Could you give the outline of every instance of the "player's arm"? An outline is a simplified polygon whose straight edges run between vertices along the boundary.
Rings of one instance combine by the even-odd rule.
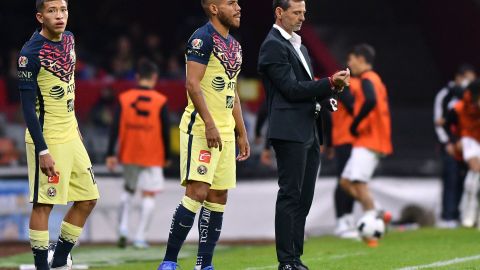
[[[347,111],[350,115],[353,115],[354,97],[351,92],[349,88],[350,87],[345,87],[344,91],[339,95],[339,100],[345,107]]]
[[[440,90],[438,94],[435,96],[434,105],[434,109],[433,113],[434,115],[434,119],[435,131],[440,142],[440,143],[444,144],[448,142],[449,139],[447,134],[444,129],[445,121],[445,117],[448,112],[447,104],[446,99],[448,92],[447,88],[443,88],[445,89]]]
[[[203,64],[199,63],[195,61],[187,61],[187,67],[186,86],[187,92],[194,105],[195,108],[204,122],[205,124],[205,133],[207,141],[208,147],[218,147],[221,152],[222,146],[221,138],[219,132],[211,115],[209,111],[201,88],[200,83],[204,76],[206,71],[207,66]]]
[[[236,159],[239,161],[243,161],[249,158],[250,154],[250,149],[247,132],[244,123],[241,106],[240,100],[237,89],[235,89],[235,102],[232,113],[235,121],[235,129],[237,137],[236,139],[239,149],[239,153]]]
[[[115,149],[118,137],[120,121],[121,112],[121,108],[120,104],[118,104],[116,109],[115,110],[114,116],[110,132],[107,150],[106,164],[107,168],[111,171],[113,171],[118,164],[118,159],[115,154]]]
[[[27,128],[31,136],[35,146],[35,154],[39,156],[39,165],[42,172],[48,176],[56,176],[57,174],[54,167],[55,163],[51,155],[50,155],[43,135],[42,126],[36,113],[37,89],[38,89],[37,78],[40,67],[34,56],[24,55],[21,54],[18,63],[17,69],[18,79],[18,85],[22,107],[22,110]]]
[[[448,140],[445,145],[445,151],[452,156],[456,155],[455,154],[455,147],[456,139],[451,129],[452,126],[458,126],[458,115],[455,109],[452,109],[447,112],[445,121],[443,126],[442,127],[443,131],[447,134],[448,138]]]
[[[160,118],[162,129],[162,136],[164,148],[165,160],[167,165],[169,164],[169,160],[171,155],[170,150],[170,122],[167,105],[165,104],[162,108],[160,114]]]
[[[333,93],[343,90],[343,87],[348,84],[350,76],[348,69],[336,73],[330,78],[324,78],[319,80],[309,81],[298,81],[295,76],[290,60],[285,47],[279,42],[275,40],[270,40],[263,44],[260,50],[259,59],[259,72],[269,78],[272,83],[281,93],[284,97],[291,101],[303,101],[315,97],[321,100],[328,97]],[[331,88],[333,83],[334,89]]]
[[[357,128],[363,119],[372,111],[376,104],[377,100],[374,89],[374,87],[371,81],[367,79],[363,79],[361,85],[362,83],[362,91],[364,95],[365,99],[364,103],[361,108],[359,112],[355,117],[350,128],[350,132],[355,136],[358,136],[358,133]]]

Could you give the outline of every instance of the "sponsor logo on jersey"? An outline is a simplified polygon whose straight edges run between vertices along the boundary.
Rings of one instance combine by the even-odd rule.
[[[211,153],[210,151],[202,150],[201,149],[199,156],[199,161],[202,162],[206,163],[210,163],[211,157]]]
[[[202,165],[201,165],[197,167],[197,171],[200,175],[204,175],[206,174],[208,170],[206,166]]]
[[[18,60],[18,66],[21,68],[25,68],[27,66],[28,62],[28,58],[24,56],[20,56]]]
[[[59,100],[63,98],[65,94],[65,91],[63,87],[59,86],[53,86],[49,93],[51,97],[57,100]]]
[[[60,174],[59,176],[58,172],[56,176],[49,176],[48,179],[48,183],[51,184],[58,184],[60,180]]]
[[[224,89],[226,84],[224,79],[221,77],[219,76],[214,78],[211,84],[212,88],[218,92],[220,92]]]
[[[233,109],[234,105],[234,97],[232,96],[226,96],[226,108]]]

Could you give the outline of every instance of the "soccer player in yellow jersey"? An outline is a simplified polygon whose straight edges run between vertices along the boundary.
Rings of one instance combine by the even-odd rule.
[[[244,124],[236,85],[242,62],[242,53],[240,44],[228,33],[231,28],[238,28],[240,24],[240,7],[237,0],[200,0],[209,19],[208,23],[196,30],[188,42],[186,52],[187,71],[186,78],[186,86],[188,94],[188,104],[182,117],[180,125],[181,152],[180,150],[181,183],[186,187],[186,192],[173,217],[165,257],[158,270],[169,270],[177,268],[177,257],[183,243],[194,222],[195,215],[200,209],[200,214],[198,227],[200,236],[197,260],[195,269],[213,270],[212,261],[214,249],[220,235],[228,190],[236,186],[235,141],[238,145],[239,153],[236,159],[240,161],[246,160],[251,153]]]
[[[75,87],[74,77],[75,61],[74,39],[73,34],[65,30],[68,18],[68,0],[36,0],[37,13],[36,17],[41,26],[24,45],[19,55],[18,66],[19,89],[25,121],[28,129],[25,135],[30,189],[30,200],[33,204],[30,220],[30,238],[36,269],[40,270],[57,269],[67,269],[67,257],[80,235],[86,220],[94,207],[99,195],[90,160],[82,141],[74,111]],[[67,204],[70,200],[74,202],[62,222],[60,234],[50,266],[47,262],[49,238],[48,223],[50,213],[54,204]]]

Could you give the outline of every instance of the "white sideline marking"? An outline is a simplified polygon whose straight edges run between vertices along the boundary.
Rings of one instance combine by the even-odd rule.
[[[322,257],[311,259],[304,260],[305,263],[308,262],[320,261],[325,260],[340,260],[348,257],[359,256],[365,255],[367,253],[361,252],[357,252],[359,253],[346,254],[342,254],[334,255],[326,257]],[[276,265],[272,265],[257,267],[250,267],[243,269],[246,270],[261,270],[272,269],[276,269],[278,268],[278,264],[274,264]]]
[[[445,266],[455,264],[461,263],[469,261],[480,260],[480,254],[476,255],[467,257],[456,258],[451,260],[434,262],[434,263],[422,265],[413,266],[395,269],[398,270],[415,270],[429,268]]]

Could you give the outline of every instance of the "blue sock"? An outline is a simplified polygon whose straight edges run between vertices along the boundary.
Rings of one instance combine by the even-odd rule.
[[[56,245],[54,254],[51,267],[53,268],[65,266],[67,263],[68,254],[70,253],[73,248],[75,244],[70,242],[60,237]]]
[[[179,252],[190,230],[193,225],[196,213],[189,210],[180,204],[177,208],[174,214],[169,235],[166,252],[164,259],[164,261],[170,261],[177,262]]]
[[[223,212],[218,212],[209,210],[204,207],[202,207],[200,214],[198,225],[199,233],[199,245],[196,265],[202,267],[199,269],[202,269],[211,265],[212,265],[212,260],[215,247],[220,236],[222,226],[223,216]]]
[[[34,259],[35,266],[37,270],[48,270],[50,269],[47,262],[48,254],[48,249],[42,249],[32,248]]]

